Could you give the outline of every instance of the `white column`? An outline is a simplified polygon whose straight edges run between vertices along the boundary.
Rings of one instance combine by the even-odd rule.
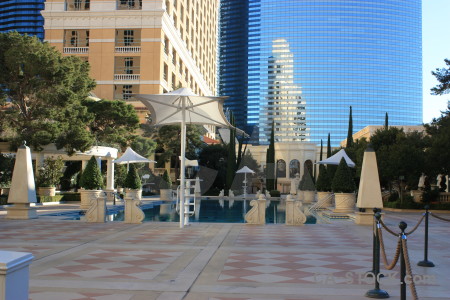
[[[181,97],[182,105],[182,111],[181,134],[181,153],[180,180],[181,178],[180,187],[180,210],[179,208],[180,214],[180,228],[184,228],[185,206],[185,166],[186,136],[185,113],[186,105],[185,101],[185,97]]]
[[[106,190],[114,190],[114,163],[111,161],[113,161],[110,155],[108,156],[107,157],[107,175],[106,186]]]

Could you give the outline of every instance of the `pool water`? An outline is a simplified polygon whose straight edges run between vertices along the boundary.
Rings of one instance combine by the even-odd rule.
[[[245,213],[250,210],[249,200],[236,200],[230,203],[228,200],[201,200],[197,205],[196,213],[195,213],[189,218],[190,222],[208,222],[231,223],[244,223]],[[142,209],[145,215],[144,221],[175,222],[179,222],[179,215],[176,210],[176,203],[155,203],[155,205],[151,205],[151,207],[144,206]],[[278,201],[271,201],[269,206],[266,209],[266,223],[274,224],[281,223],[285,223],[285,215],[284,204],[282,204]],[[117,212],[110,214],[108,219],[111,221],[124,221],[124,211],[117,211]],[[313,216],[308,216],[306,223],[308,224],[312,224],[316,223],[316,218]]]

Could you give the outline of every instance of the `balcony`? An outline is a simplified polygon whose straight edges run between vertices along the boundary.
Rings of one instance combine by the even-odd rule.
[[[141,47],[139,46],[116,46],[115,49],[115,53],[140,53],[141,51]]]
[[[140,79],[140,74],[114,74],[114,80],[119,81],[139,81]]]
[[[68,54],[87,54],[89,51],[89,47],[64,47],[63,49],[63,53]]]

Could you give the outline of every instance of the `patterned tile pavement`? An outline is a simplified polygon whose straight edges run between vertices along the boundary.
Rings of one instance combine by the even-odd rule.
[[[350,221],[334,221],[330,224],[295,226],[276,225],[254,226],[239,224],[197,223],[183,229],[178,229],[178,224],[153,222],[136,225],[113,222],[102,224],[91,224],[80,221],[41,219],[21,221],[7,220],[0,216],[0,249],[18,251],[31,252],[35,257],[30,270],[30,300],[179,300],[348,300],[365,299],[364,292],[373,287],[373,282],[362,276],[372,267],[372,232],[370,226],[356,226]],[[450,228],[447,223],[430,219],[430,259],[436,264],[436,268],[420,268],[415,264],[423,258],[423,224],[408,239],[413,271],[418,277],[417,288],[420,299],[433,300],[448,299],[449,289],[446,279],[450,277],[450,256],[445,252],[450,246]],[[395,229],[400,220],[406,220],[411,229],[420,218],[420,214],[390,213],[385,214],[385,224]],[[382,283],[393,299],[399,299],[398,265],[392,272],[384,271],[386,278]],[[385,233],[386,246],[388,258],[392,259],[395,250],[396,238]],[[433,278],[433,282],[423,281],[424,277]]]

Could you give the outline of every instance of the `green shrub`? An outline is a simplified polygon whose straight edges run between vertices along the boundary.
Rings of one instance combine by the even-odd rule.
[[[61,201],[66,202],[77,201],[81,201],[81,198],[80,193],[72,192],[68,192],[64,193],[59,194],[63,196],[63,197]]]
[[[342,158],[337,169],[332,182],[332,189],[334,193],[353,193],[356,189],[355,185],[351,171],[346,162],[344,158]]]
[[[327,172],[327,168],[323,164],[319,165],[319,175],[316,183],[316,187],[317,191],[322,192],[331,192],[331,182],[329,178],[329,176]]]
[[[7,203],[7,201],[8,197],[6,196],[2,196],[4,195],[0,196],[0,205],[6,205]]]
[[[39,203],[50,202],[58,202],[62,201],[63,197],[63,195],[56,195],[54,196],[38,196],[38,201]]]
[[[44,160],[43,167],[39,170],[37,181],[39,187],[55,187],[59,182],[63,174],[62,170],[64,166],[64,163],[61,157],[59,157],[56,159],[49,157]]]
[[[132,163],[129,167],[129,172],[128,170],[127,176],[124,183],[124,188],[127,188],[136,190],[141,189],[142,185],[142,183],[136,168]]]
[[[280,197],[281,195],[280,191],[276,190],[272,190],[268,193],[270,193],[271,197]]]
[[[159,188],[162,189],[170,189],[172,184],[168,173],[167,170],[165,170],[162,177],[160,181]]]
[[[87,165],[81,176],[80,181],[80,186],[85,189],[88,190],[98,190],[102,189],[103,185],[103,180],[100,169],[97,163],[95,156],[92,156]]]
[[[302,179],[299,186],[299,189],[303,191],[315,191],[316,188],[311,175],[308,169],[305,169],[305,171],[302,177]]]

